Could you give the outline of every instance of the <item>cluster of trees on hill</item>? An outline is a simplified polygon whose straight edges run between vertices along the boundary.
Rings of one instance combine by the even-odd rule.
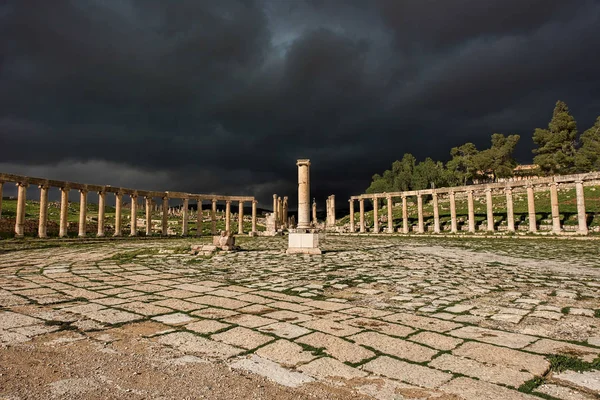
[[[473,143],[466,143],[450,150],[451,159],[445,163],[428,158],[420,162],[410,153],[405,153],[401,160],[394,161],[391,169],[387,170],[381,175],[375,174],[369,187],[365,192],[370,193],[392,192],[424,189],[437,187],[465,185],[476,180],[480,182],[496,181],[500,178],[512,178],[517,163],[513,157],[514,150],[520,139],[519,135],[506,135],[495,133],[491,135],[491,147],[479,151]],[[596,120],[595,124],[578,137],[576,122],[565,103],[558,101],[547,129],[536,128],[533,134],[533,141],[538,147],[533,150],[535,169],[527,171],[529,174],[538,175],[568,174],[600,170],[600,115]]]

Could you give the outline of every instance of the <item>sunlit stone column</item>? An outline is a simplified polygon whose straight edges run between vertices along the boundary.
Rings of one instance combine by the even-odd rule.
[[[438,196],[434,189],[432,193],[432,197],[433,201],[432,200],[433,205],[434,223],[434,233],[440,233],[440,220],[439,215],[438,200]]]
[[[492,232],[494,232],[494,226],[493,207],[493,203],[492,192],[491,188],[487,188],[485,189],[486,195],[486,200],[487,222],[487,231]]]
[[[298,229],[306,229],[310,228],[310,161],[307,159],[297,160],[298,172]]]
[[[276,232],[278,228],[278,208],[277,210],[278,202],[278,198],[277,194],[273,194],[273,208],[274,228]]]
[[[59,237],[63,237],[67,236],[68,232],[68,200],[70,188],[65,186],[65,187],[60,188],[61,192],[60,216]]]
[[[146,195],[145,200],[145,207],[146,229],[146,236],[151,236],[152,234],[152,197]]]
[[[20,238],[24,236],[24,225],[26,209],[26,195],[27,183],[23,182],[16,183],[18,189],[17,206],[16,214],[15,233],[15,237]]]
[[[388,230],[387,228],[388,233],[392,233],[394,232],[393,221],[393,200],[391,196],[387,196],[386,201],[387,199],[387,212],[388,226]]]
[[[417,194],[417,201],[418,221],[418,233],[423,233],[425,232],[424,228],[424,224],[423,207],[422,196],[421,194]]]
[[[238,207],[238,234],[243,234],[243,229],[244,209],[244,202],[240,200]],[[287,207],[287,197],[284,197],[284,207]],[[285,210],[284,215],[287,214],[287,210]]]
[[[211,212],[211,232],[212,236],[217,234],[216,223],[217,202],[217,200],[216,199],[212,199]]]
[[[288,196],[284,196],[283,201],[282,211],[283,217],[282,216],[283,221],[282,222],[285,227],[288,228],[288,219],[289,203]]]
[[[360,233],[364,233],[365,231],[365,224],[364,205],[364,200],[365,199],[361,198],[359,200],[359,223]]]
[[[409,233],[408,218],[408,212],[407,197],[406,195],[402,195],[402,213],[403,227],[403,231],[404,235]]]
[[[588,230],[586,218],[585,201],[584,188],[582,179],[575,182],[576,192],[577,209],[578,215],[578,233],[586,235],[588,234]]]
[[[561,231],[560,220],[559,207],[557,187],[557,182],[553,182],[549,185],[550,187],[551,213],[552,213],[552,232],[558,235]]]
[[[232,234],[231,233],[231,201],[227,199],[226,203],[225,218],[225,231],[226,229],[228,235]]]
[[[256,235],[257,231],[256,222],[257,224],[257,203],[259,203],[255,200],[253,200],[252,203],[252,229],[251,233],[252,235]]]
[[[537,230],[536,218],[535,203],[534,190],[533,185],[529,183],[527,186],[528,211],[529,225],[529,232],[536,232]]]
[[[115,229],[114,236],[117,237],[122,236],[122,192],[118,191],[115,195]]]
[[[197,209],[196,236],[201,236],[202,234],[202,221],[203,217],[202,210],[202,199],[198,198],[197,201]]]
[[[315,227],[317,223],[317,209],[316,200],[315,202],[313,198],[312,209],[312,222]]]
[[[331,223],[331,227],[333,227],[333,229],[336,225],[336,216],[335,199],[335,195],[331,195],[330,198],[330,207]]]
[[[468,213],[468,226],[469,232],[474,233],[475,233],[475,220],[474,209],[473,194],[473,190],[467,190]]]
[[[105,201],[106,193],[104,189],[98,192],[99,197],[98,200],[98,226],[97,237],[103,237],[105,234],[104,230],[105,210]]]
[[[48,193],[49,185],[39,185],[40,191],[40,209],[39,213],[38,236],[40,238],[47,238],[47,223],[48,201]]]
[[[277,210],[277,215],[278,225],[282,227],[285,223],[283,220],[283,211],[282,198],[280,197],[278,197]]]
[[[0,216],[1,218],[2,210],[2,206],[3,188],[4,182],[2,181],[0,181]]]
[[[138,197],[137,193],[135,193],[130,195],[130,204],[131,208],[130,213],[130,236],[137,236],[138,232],[137,227],[137,215]]]
[[[349,207],[350,227],[350,232],[353,233],[355,232],[355,226],[354,207],[354,201],[355,200],[351,199],[349,201]]]
[[[512,188],[508,186],[505,190],[507,207],[507,231],[510,232],[515,232],[515,227],[514,214],[513,203]]]
[[[87,233],[87,197],[88,191],[84,189],[80,189],[80,201],[79,220],[79,224],[78,237],[85,237]]]
[[[164,196],[162,199],[162,212],[161,227],[162,229],[161,234],[164,236],[168,236],[168,228],[169,206],[169,200],[168,196]]]
[[[379,203],[378,205],[378,200],[375,196],[373,199],[373,221],[374,219],[373,225],[373,229],[374,233],[379,233],[378,209]]]
[[[456,204],[455,195],[454,191],[451,190],[449,193],[450,212],[451,216],[451,233],[457,233],[458,231],[457,219],[456,210]]]
[[[182,236],[187,236],[189,233],[189,201],[188,197],[183,199],[182,228]]]

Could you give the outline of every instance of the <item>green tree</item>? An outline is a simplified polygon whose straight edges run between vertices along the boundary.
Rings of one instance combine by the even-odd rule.
[[[448,186],[448,174],[442,162],[437,162],[428,157],[424,161],[417,164],[414,169],[411,186],[412,190],[419,190],[431,188],[432,183],[434,187],[441,187]]]
[[[581,146],[577,152],[575,162],[576,168],[579,172],[600,171],[600,115],[596,120],[595,124],[581,135],[580,140]]]
[[[413,155],[409,153],[405,153],[401,161],[395,161],[392,165],[393,180],[392,187],[392,191],[408,191],[411,187],[411,183],[416,163],[416,159]]]
[[[567,173],[574,171],[576,153],[575,146],[577,134],[577,130],[576,121],[570,113],[566,104],[562,101],[558,101],[554,109],[553,116],[547,129],[536,128],[533,135],[533,140],[539,147],[532,152],[537,155],[534,158],[534,163],[540,166],[541,171],[548,174]]]
[[[449,184],[454,185],[466,185],[469,179],[474,179],[477,173],[476,158],[478,151],[475,145],[469,142],[464,144],[461,146],[452,148],[450,153],[452,158],[451,160],[447,162],[446,167],[449,172],[450,181]]]
[[[520,139],[520,135],[513,135],[505,136],[502,134],[494,133],[491,137],[491,147],[476,154],[474,158],[477,171],[482,173],[482,177],[495,181],[499,178],[507,178],[513,176],[513,171],[517,164],[513,157],[514,150],[517,144]]]

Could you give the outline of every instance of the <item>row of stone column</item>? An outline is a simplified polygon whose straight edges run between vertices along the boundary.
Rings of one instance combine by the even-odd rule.
[[[15,230],[16,237],[23,237],[24,233],[25,212],[27,183],[17,183],[18,191]],[[47,237],[48,185],[40,185],[40,203],[38,235],[41,239]],[[68,215],[68,209],[69,187],[61,187],[61,194],[59,228],[59,237],[67,237]],[[85,237],[87,232],[87,190],[80,190],[79,230],[78,237]],[[97,237],[105,236],[105,215],[106,193],[102,190],[99,194],[98,207],[98,222]],[[122,236],[122,215],[123,193],[117,192],[115,196],[115,219],[114,236]],[[131,214],[130,229],[130,236],[138,235],[137,222],[137,202],[138,196],[130,193],[130,210]],[[168,233],[169,197],[162,197],[162,208],[161,232],[165,237]],[[146,235],[152,235],[152,197],[145,197],[146,221]],[[182,221],[182,235],[187,236],[189,232],[188,224],[189,214],[189,199],[184,199]],[[211,219],[211,233],[215,236],[217,232],[216,225],[217,200],[212,198]],[[238,201],[238,234],[243,234],[244,201]],[[231,201],[227,199],[225,215],[225,230],[231,233]],[[202,234],[202,200],[198,198],[197,217],[197,237]],[[252,232],[256,232],[257,201],[252,202]],[[1,207],[2,183],[0,183],[0,213]]]
[[[281,197],[276,194],[273,194],[273,211],[275,226],[275,230],[288,227],[288,218],[289,204],[287,196]]]
[[[578,233],[587,235],[588,231],[586,217],[583,181],[575,181],[578,221]],[[549,185],[552,221],[552,232],[556,234],[561,233],[557,183],[552,181]],[[534,190],[534,185],[526,185],[527,192],[529,224],[528,231],[537,232]],[[512,187],[506,187],[504,191],[506,198],[507,220],[507,232],[515,232],[515,223],[513,205],[513,191]],[[492,188],[486,188],[486,231],[495,232],[492,195]],[[466,190],[468,213],[468,231],[474,233],[476,229],[474,207],[473,190]],[[451,190],[448,194],[450,206],[451,222],[450,232],[454,233],[458,232],[456,209],[455,192]],[[435,233],[441,233],[438,200],[438,194],[435,190],[431,192],[434,218],[433,228]],[[417,194],[417,210],[418,216],[417,233],[425,233],[422,194]],[[402,194],[402,233],[409,233],[408,218],[407,196]],[[392,195],[386,196],[387,207],[388,233],[393,233],[393,200]],[[359,232],[364,233],[366,230],[364,214],[364,198],[359,198]],[[378,199],[373,196],[373,216],[374,220],[373,229],[375,233],[379,233]],[[350,231],[355,233],[354,199],[350,199]]]

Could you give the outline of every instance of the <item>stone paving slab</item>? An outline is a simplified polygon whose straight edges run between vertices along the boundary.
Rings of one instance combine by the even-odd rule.
[[[411,384],[429,388],[436,388],[453,378],[451,374],[419,365],[411,364],[404,361],[394,359],[386,356],[382,356],[363,365],[362,369],[373,373],[402,381]]]
[[[550,363],[544,357],[524,352],[491,345],[482,343],[472,342],[466,342],[451,353],[457,356],[466,357],[484,363],[499,365],[521,371],[525,370],[537,376],[542,376],[550,369]]]
[[[285,367],[294,367],[300,364],[308,363],[316,358],[311,352],[305,350],[299,345],[287,340],[282,339],[258,349],[255,354],[272,361],[276,362]]]
[[[421,332],[417,334],[410,336],[409,340],[419,343],[424,344],[435,349],[447,351],[456,348],[459,344],[463,343],[463,340],[439,334],[432,332]]]
[[[157,337],[157,341],[162,344],[168,345],[176,348],[185,353],[205,357],[216,359],[226,359],[239,354],[243,352],[243,349],[223,343],[217,342],[185,332],[176,332]]]
[[[524,349],[528,351],[541,354],[559,354],[579,358],[587,362],[591,362],[600,355],[600,349],[563,342],[546,339],[542,339]]]
[[[263,326],[257,329],[262,332],[275,334],[275,335],[283,338],[292,339],[299,337],[311,332],[311,331],[305,328],[292,324],[284,322],[278,322]]]
[[[522,372],[502,366],[486,364],[470,359],[456,356],[449,354],[443,354],[429,363],[430,366],[441,370],[464,375],[486,381],[499,384],[512,386],[516,388],[534,377],[531,373],[526,372]]]
[[[416,331],[409,327],[402,325],[385,322],[383,321],[365,318],[357,318],[353,319],[344,321],[345,324],[361,328],[380,332],[389,335],[401,337],[405,337]]]
[[[364,332],[347,338],[361,345],[367,346],[383,353],[391,355],[411,361],[416,362],[425,362],[430,360],[439,352],[437,351],[421,345],[400,339],[395,338],[374,332]]]
[[[469,400],[539,400],[539,397],[526,394],[487,382],[464,377],[459,377],[440,387],[440,390],[457,395],[460,399]]]
[[[339,380],[348,380],[368,376],[365,372],[355,368],[353,368],[341,362],[329,357],[321,357],[307,364],[298,367],[299,370],[311,376],[320,380],[339,382]]]
[[[468,326],[450,332],[447,334],[466,339],[471,339],[507,347],[514,348],[522,348],[539,339],[532,336],[482,328],[480,327]]]
[[[249,329],[241,327],[237,327],[221,333],[219,333],[211,336],[211,339],[220,341],[231,345],[248,349],[252,349],[264,345],[264,344],[274,340],[271,336],[264,335]]]
[[[202,320],[190,323],[184,326],[187,329],[193,331],[197,333],[204,334],[213,333],[222,330],[226,328],[231,327],[231,325],[217,321],[213,320]]]
[[[382,317],[383,320],[402,324],[414,328],[438,332],[445,332],[464,326],[460,324],[448,321],[427,317],[404,313],[398,313]]]
[[[249,357],[236,360],[229,364],[231,368],[244,370],[250,372],[266,377],[270,380],[287,387],[297,387],[306,383],[315,381],[315,379],[305,374],[295,371],[291,371],[280,366],[279,364],[256,355],[253,355]]]
[[[576,400],[595,400],[598,398],[593,395],[581,392],[569,387],[560,386],[553,384],[544,384],[539,387],[535,389],[535,393],[539,393],[551,396],[555,398],[561,399]]]
[[[600,371],[587,371],[581,372],[569,371],[565,371],[559,374],[555,374],[551,377],[553,381],[564,383],[600,395]]]
[[[343,337],[355,334],[361,331],[361,328],[352,327],[352,326],[325,319],[315,319],[300,323],[301,326],[314,330],[317,330],[331,335]]]
[[[360,346],[335,336],[329,335],[320,332],[316,332],[298,339],[297,338],[296,342],[305,344],[315,348],[324,348],[327,353],[328,354],[338,360],[344,362],[357,363],[369,358],[374,357],[375,353]]]

